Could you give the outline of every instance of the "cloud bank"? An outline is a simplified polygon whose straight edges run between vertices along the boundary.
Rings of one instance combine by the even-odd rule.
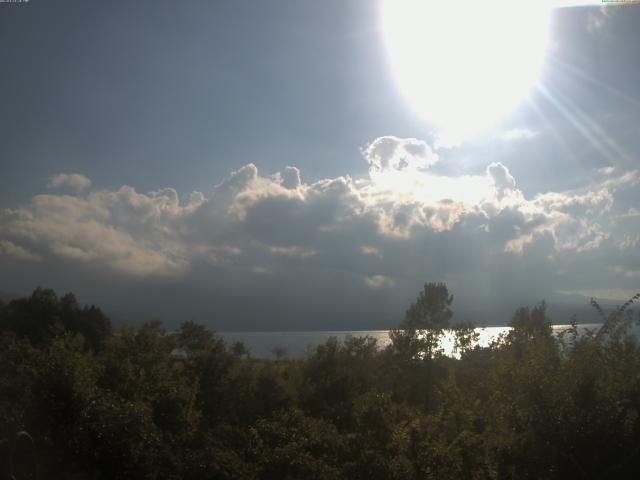
[[[617,197],[637,195],[638,171],[610,172],[580,191],[544,192],[527,199],[507,166],[493,162],[479,175],[443,176],[430,169],[441,160],[423,140],[380,137],[361,150],[370,170],[367,177],[354,179],[347,175],[305,183],[301,172],[293,166],[271,175],[261,174],[254,163],[241,167],[207,192],[194,192],[182,197],[172,187],[141,194],[127,185],[115,190],[94,189],[82,194],[92,183],[79,174],[54,176],[49,186],[76,188],[76,194],[37,194],[26,206],[0,210],[0,262],[22,267],[38,264],[62,277],[73,270],[76,279],[109,279],[114,289],[158,285],[183,292],[200,292],[199,300],[185,309],[204,316],[208,308],[225,312],[223,325],[253,328],[258,324],[286,319],[287,328],[338,326],[357,315],[376,319],[377,324],[399,316],[424,281],[447,280],[463,308],[508,297],[515,302],[537,300],[571,292],[632,290],[640,267],[637,220],[622,203],[618,209]],[[211,294],[221,303],[214,308],[202,300]]]

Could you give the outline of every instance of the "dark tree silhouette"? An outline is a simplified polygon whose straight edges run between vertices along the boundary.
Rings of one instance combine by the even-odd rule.
[[[182,323],[177,332],[177,347],[186,349],[190,351],[207,350],[211,349],[213,345],[214,334],[203,325],[190,321],[186,321]]]
[[[439,350],[439,342],[444,332],[449,326],[449,322],[454,314],[450,308],[454,297],[449,294],[446,284],[442,283],[426,283],[415,302],[409,308],[406,312],[405,317],[398,330],[393,330],[390,334],[392,342],[398,351],[412,358],[432,358]]]
[[[34,345],[42,345],[47,343],[54,337],[65,332],[82,335],[87,347],[97,351],[101,349],[105,340],[112,332],[111,322],[98,307],[92,305],[81,308],[75,296],[71,293],[67,293],[59,299],[53,290],[37,287],[30,297],[12,300],[3,308],[0,317],[0,331],[9,330],[21,337],[27,337]]]
[[[423,289],[420,293],[415,303],[412,304],[406,312],[404,321],[401,325],[401,328],[415,330],[435,330],[440,331],[449,328],[449,322],[454,314],[450,308],[454,296],[449,294],[447,287],[445,283],[426,283]]]
[[[241,341],[237,341],[233,343],[231,347],[231,351],[235,356],[240,357],[246,356],[249,357],[250,353],[250,351],[248,347]]]
[[[530,338],[534,336],[547,336],[551,335],[551,320],[547,317],[546,310],[546,303],[543,301],[532,309],[528,307],[522,307],[516,310],[509,325],[512,327],[514,335],[523,336],[526,338]]]

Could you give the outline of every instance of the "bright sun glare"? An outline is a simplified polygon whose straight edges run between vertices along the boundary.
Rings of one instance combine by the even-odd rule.
[[[549,8],[546,0],[443,0],[383,0],[382,9],[383,28],[391,62],[401,89],[416,110],[445,134],[463,138],[489,127],[520,103],[537,81],[547,45]]]

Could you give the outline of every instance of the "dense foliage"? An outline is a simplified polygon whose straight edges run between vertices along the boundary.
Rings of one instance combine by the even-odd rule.
[[[80,307],[72,293],[59,298],[50,290],[37,289],[30,297],[0,304],[0,445],[4,458],[4,476],[12,469],[18,479],[39,473],[40,478],[61,479],[537,479],[637,478],[640,467],[640,346],[629,330],[631,318],[626,304],[605,319],[605,328],[580,336],[575,326],[559,338],[553,335],[544,304],[515,312],[510,333],[486,348],[476,347],[472,325],[455,326],[459,359],[444,356],[437,343],[450,324],[452,299],[444,284],[427,284],[398,330],[391,332],[391,345],[381,350],[372,338],[353,338],[341,344],[333,338],[302,359],[252,359],[243,344],[228,345],[202,325],[187,321],[175,332],[166,332],[158,321],[112,332],[110,322],[97,307]]]

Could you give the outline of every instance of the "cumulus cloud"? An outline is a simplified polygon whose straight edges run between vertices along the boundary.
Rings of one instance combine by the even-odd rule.
[[[141,196],[126,186],[115,192],[94,192],[87,198],[64,195],[38,195],[33,198],[29,207],[16,210],[4,210],[0,212],[0,235],[10,237],[14,241],[29,244],[41,256],[51,255],[61,257],[71,261],[85,262],[135,275],[164,274],[181,271],[186,265],[186,261],[174,252],[168,235],[162,233],[169,228],[156,220],[152,221],[148,218],[155,213],[156,219],[173,206],[167,197],[157,193]],[[144,228],[151,223],[153,228]]]
[[[535,202],[546,209],[566,213],[578,217],[582,217],[586,215],[593,217],[608,213],[612,208],[614,201],[613,195],[607,188],[603,188],[596,191],[592,191],[582,194],[567,195],[553,192],[542,194],[536,197]]]
[[[363,154],[369,165],[370,172],[382,173],[391,170],[401,171],[406,170],[412,171],[418,169],[423,169],[432,165],[438,161],[438,157],[424,141],[413,138],[403,139],[391,136],[379,137],[363,149]]]
[[[261,176],[253,163],[242,167],[216,186],[209,195],[193,191],[188,202],[181,204],[178,193],[170,187],[143,194],[126,185],[114,191],[99,190],[84,197],[65,195],[37,195],[27,207],[15,210],[4,210],[0,218],[4,241],[16,246],[25,241],[43,255],[50,254],[85,262],[103,262],[111,268],[138,275],[183,273],[195,259],[233,257],[262,244],[272,256],[309,258],[323,253],[323,245],[315,243],[320,238],[339,234],[357,225],[366,230],[371,238],[358,238],[358,242],[388,238],[411,238],[420,231],[440,233],[462,228],[468,223],[486,232],[499,232],[498,244],[504,251],[519,252],[537,237],[550,234],[557,250],[587,248],[596,244],[602,233],[593,218],[612,209],[613,195],[606,187],[580,194],[548,192],[527,200],[517,188],[516,180],[505,165],[495,162],[488,165],[485,175],[449,177],[422,170],[438,160],[425,142],[388,136],[376,139],[362,151],[371,169],[371,179],[357,182],[348,177],[338,177],[303,185],[298,168],[289,167],[274,176]],[[379,246],[352,246],[367,255],[383,256]]]
[[[67,174],[61,173],[52,176],[49,180],[47,185],[49,189],[69,188],[78,191],[84,190],[90,187],[92,183],[90,179],[81,174],[75,173]]]
[[[498,162],[491,163],[482,174],[453,176],[436,174],[429,167],[439,160],[425,142],[388,136],[376,139],[362,150],[370,176],[355,180],[347,175],[304,183],[299,170],[293,166],[273,175],[263,175],[253,163],[240,168],[206,192],[192,192],[185,201],[172,187],[143,193],[127,185],[114,190],[93,190],[83,195],[39,194],[19,208],[0,210],[0,256],[46,265],[56,261],[85,266],[95,272],[139,279],[172,279],[194,290],[212,288],[227,294],[220,301],[233,301],[232,287],[242,291],[260,280],[270,283],[261,286],[263,309],[288,308],[293,312],[309,311],[309,305],[291,303],[292,292],[310,302],[310,290],[317,296],[314,311],[319,317],[343,301],[378,292],[369,302],[382,302],[381,292],[397,292],[396,303],[403,303],[426,280],[446,280],[470,302],[494,293],[519,295],[535,293],[538,299],[552,291],[568,290],[572,280],[585,277],[580,258],[610,275],[581,289],[614,288],[597,282],[629,282],[640,268],[624,262],[637,257],[637,237],[616,229],[615,217],[637,213],[628,207],[616,211],[616,194],[634,191],[638,176],[626,171],[579,190],[525,196],[508,167]],[[377,307],[383,312],[398,306],[389,300]]]
[[[491,181],[494,186],[497,198],[501,200],[507,196],[515,192],[516,184],[514,177],[510,173],[507,167],[506,167],[500,163],[494,162],[487,167],[487,175],[491,180]]]
[[[301,184],[301,178],[300,171],[297,167],[291,166],[286,166],[282,174],[282,184],[285,188],[290,189],[297,189]]]

